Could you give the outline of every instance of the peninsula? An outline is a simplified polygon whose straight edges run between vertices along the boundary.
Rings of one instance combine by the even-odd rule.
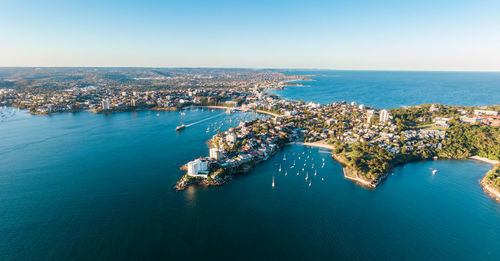
[[[353,102],[340,101],[326,104],[283,99],[266,91],[283,85],[287,81],[307,80],[307,76],[294,76],[272,71],[262,71],[202,70],[198,72],[177,70],[168,73],[158,70],[144,69],[144,71],[125,71],[125,79],[106,78],[109,73],[101,77],[98,70],[89,72],[92,76],[85,80],[72,82],[72,87],[66,89],[62,86],[48,87],[53,79],[38,75],[29,88],[17,82],[15,78],[9,79],[9,88],[0,88],[0,105],[26,109],[35,114],[47,114],[88,110],[97,113],[109,113],[139,110],[178,110],[193,106],[207,106],[220,109],[250,111],[268,114],[267,118],[241,122],[238,126],[214,135],[209,141],[209,156],[193,160],[182,166],[187,172],[175,186],[179,191],[191,185],[219,185],[229,181],[235,174],[249,172],[254,165],[267,159],[288,143],[300,142],[306,145],[322,146],[331,150],[333,158],[342,164],[345,178],[369,188],[376,188],[397,165],[418,160],[443,159],[467,159],[474,156],[500,161],[500,105],[473,107],[432,104],[390,109],[380,109]],[[481,182],[486,192],[498,198],[500,191],[500,179],[497,165]],[[77,75],[84,69],[73,69]]]
[[[264,119],[242,122],[236,127],[213,136],[208,142],[210,156],[197,159],[188,163],[184,166],[187,172],[176,185],[174,189],[181,190],[194,184],[211,185],[220,185],[231,179],[235,174],[248,172],[256,164],[266,159],[287,143],[296,142],[306,145],[328,148],[332,151],[332,157],[342,165],[345,178],[353,181],[367,188],[376,188],[396,166],[412,161],[438,159],[466,159],[475,155],[494,160],[500,159],[500,118],[499,114],[500,106],[471,107],[430,104],[386,110],[380,110],[343,101],[324,105],[286,100],[254,90],[254,96],[248,95],[249,100],[238,105],[241,108],[251,108],[273,113],[274,117]],[[488,175],[481,184],[492,191],[500,191],[498,175]]]

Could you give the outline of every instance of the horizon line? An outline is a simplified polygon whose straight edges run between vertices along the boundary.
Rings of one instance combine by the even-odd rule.
[[[141,69],[139,68],[150,69],[231,69],[254,70],[301,70],[322,71],[359,71],[400,72],[500,72],[500,68],[499,70],[450,70],[443,69],[437,70],[413,69],[346,69],[324,68],[314,68],[292,67],[244,67],[206,66],[139,66],[0,66],[0,69],[11,68],[115,68],[119,69],[134,68]]]

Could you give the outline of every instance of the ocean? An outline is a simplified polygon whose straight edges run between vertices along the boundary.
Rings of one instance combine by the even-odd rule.
[[[195,158],[208,155],[207,140],[218,131],[237,125],[241,121],[266,116],[240,112],[227,115],[224,111],[192,109],[181,112],[138,111],[109,114],[94,114],[87,112],[37,116],[12,108],[0,110],[0,260],[164,260],[168,259],[211,260],[215,259],[260,260],[278,259],[301,260],[500,260],[500,205],[482,190],[479,181],[492,166],[472,160],[442,160],[411,163],[399,167],[375,190],[365,189],[343,178],[341,166],[323,149],[289,145],[247,174],[237,176],[222,187],[194,188],[175,193],[172,187],[184,173],[178,167]],[[474,105],[495,103],[497,85],[491,85],[487,95],[482,94],[447,97],[408,96],[413,92],[389,90],[380,98],[377,93],[360,95],[361,90],[328,92],[319,80],[307,87],[294,87],[279,92],[293,92],[318,102],[331,102],[328,97],[385,107],[394,107],[430,102]],[[175,126],[199,121],[210,117],[215,117],[176,133]],[[489,75],[480,82],[489,82],[494,76]],[[465,87],[448,87],[458,92]],[[432,169],[438,169],[436,176],[431,174]],[[273,176],[276,186],[271,187]],[[295,160],[296,168],[290,168]]]
[[[271,90],[270,93],[277,94],[285,98],[295,99],[315,102],[326,104],[336,101],[353,101],[380,109],[386,109],[430,103],[438,103],[452,105],[475,106],[500,104],[500,72],[423,72],[393,71],[324,71],[302,70],[300,71],[287,71],[286,74],[307,75],[317,75],[312,77],[313,81],[297,81],[309,87],[288,86],[283,90]]]

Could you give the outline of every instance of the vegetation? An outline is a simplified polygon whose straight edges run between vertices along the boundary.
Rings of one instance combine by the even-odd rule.
[[[500,192],[500,164],[497,164],[493,169],[488,172],[483,180],[485,183],[495,188]]]
[[[454,121],[450,123],[453,125],[447,130],[447,139],[443,144],[443,148],[439,152],[439,157],[450,158],[466,158],[475,155],[491,159],[498,160],[500,159],[500,128],[494,127],[463,124]]]

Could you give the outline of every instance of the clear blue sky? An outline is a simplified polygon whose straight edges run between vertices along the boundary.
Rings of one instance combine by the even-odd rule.
[[[370,1],[357,0],[253,1],[207,1],[182,0],[176,1],[44,1],[0,0],[0,66],[143,66],[176,67],[211,67],[306,68],[404,70],[477,70],[500,71],[500,0],[462,1],[443,0],[397,1],[374,0]]]

